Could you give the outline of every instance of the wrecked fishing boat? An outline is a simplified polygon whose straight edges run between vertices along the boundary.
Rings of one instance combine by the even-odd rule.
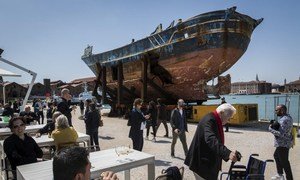
[[[169,27],[163,30],[161,24],[156,29],[151,35],[142,39],[135,41],[133,39],[131,43],[113,50],[97,54],[92,54],[92,46],[88,46],[85,50],[82,59],[98,78],[98,83],[101,87],[104,93],[108,93],[112,101],[118,104],[132,103],[133,99],[137,97],[141,97],[145,100],[154,100],[157,98],[164,98],[170,103],[175,103],[177,98],[181,98],[188,102],[196,102],[200,103],[208,99],[207,94],[211,92],[215,94],[223,94],[230,93],[230,75],[222,77],[219,76],[235,64],[245,52],[248,46],[253,30],[261,23],[263,19],[256,20],[246,15],[236,12],[236,6],[225,10],[215,11],[202,14],[195,16],[184,21],[180,20],[176,23],[173,21]],[[218,84],[210,88],[207,87],[207,82],[218,77]]]

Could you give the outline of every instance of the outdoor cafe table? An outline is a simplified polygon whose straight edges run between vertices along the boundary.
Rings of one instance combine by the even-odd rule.
[[[53,138],[49,137],[47,136],[49,135],[43,135],[40,137],[36,137],[34,136],[32,137],[40,147],[49,146],[54,146],[55,144]],[[78,133],[78,137],[77,142],[87,142],[87,146],[90,146],[90,139],[89,135],[83,133],[77,132]],[[0,143],[1,159],[3,160],[5,157],[4,149],[3,144],[4,144],[4,140],[1,140]]]
[[[4,122],[1,117],[0,115],[0,127],[7,127],[9,123],[10,122]]]
[[[155,164],[154,166],[155,159],[154,155],[152,155],[142,152],[130,149],[130,153],[126,155],[122,155],[118,156],[115,151],[115,149],[109,149],[107,150],[99,151],[90,153],[90,160],[92,168],[91,169],[91,179],[99,178],[100,174],[105,171],[111,171],[116,172],[125,171],[125,179],[128,180],[130,179],[130,169],[146,165],[148,166],[148,180],[154,180],[155,176]],[[46,161],[35,163],[19,166],[17,168],[17,179],[20,180],[37,180],[35,179],[51,180],[53,179],[52,164],[52,160],[48,160],[50,161]]]
[[[36,142],[39,146],[40,147],[50,146],[54,146],[55,144],[53,139],[47,135],[43,135],[40,137],[36,137],[34,136],[32,137]],[[90,136],[86,134],[78,132],[78,137],[77,142],[86,142],[87,146],[90,146]],[[4,145],[4,140],[1,140],[0,143],[0,153],[1,163],[0,168],[2,168],[2,165],[5,169],[5,164],[3,163],[6,155],[5,156],[4,150],[3,143]],[[3,171],[2,174],[3,176]]]
[[[26,126],[25,131],[27,133],[33,133],[37,132],[37,131],[45,126],[46,125],[43,124],[39,125],[30,125]],[[8,136],[12,134],[11,130],[9,129],[11,128],[0,128],[0,138],[4,136]]]

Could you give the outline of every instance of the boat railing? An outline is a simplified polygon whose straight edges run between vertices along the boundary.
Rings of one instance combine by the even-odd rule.
[[[212,23],[225,21],[230,22],[240,22],[240,20],[230,19],[227,20],[223,19],[215,19],[217,20],[206,21],[208,22],[199,23],[184,27],[185,28],[180,29],[181,32],[182,31],[192,28],[196,26],[204,26],[206,24]],[[179,31],[179,30],[175,30],[177,31],[174,31],[170,38],[169,37],[168,43],[171,43],[174,37],[174,35],[178,33]],[[202,27],[201,29],[203,29]]]
[[[165,43],[164,39],[159,35],[161,34],[155,34],[149,37],[148,38],[153,47],[153,48],[162,46],[164,43],[165,45]],[[157,35],[161,41],[163,43],[158,42],[160,41],[154,36]],[[153,40],[150,39],[153,38],[154,40],[154,41],[153,43]],[[158,45],[155,45],[155,42],[154,44],[155,41],[156,43]]]

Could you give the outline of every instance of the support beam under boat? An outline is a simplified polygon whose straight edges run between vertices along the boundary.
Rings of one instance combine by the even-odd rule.
[[[178,97],[171,94],[166,91],[158,85],[155,82],[148,78],[147,81],[150,86],[161,94],[164,98],[170,102],[176,103],[178,98]]]
[[[117,104],[119,107],[122,103],[123,99],[123,87],[122,89],[123,85],[123,66],[121,62],[119,62],[118,67],[118,82],[117,97]]]
[[[141,73],[142,80],[141,78],[142,82],[142,86],[141,97],[144,101],[147,99],[147,78],[148,80],[147,74],[148,62],[146,58],[144,60],[143,58],[142,65],[142,75]]]
[[[107,88],[106,73],[106,68],[104,65],[102,68],[101,80],[102,84],[101,88],[102,86],[102,103],[105,104],[107,103]]]
[[[122,89],[130,95],[132,95],[130,96],[134,98],[134,99],[139,97],[139,95],[138,95],[129,89],[125,86],[123,84]],[[132,101],[133,103],[133,100]]]

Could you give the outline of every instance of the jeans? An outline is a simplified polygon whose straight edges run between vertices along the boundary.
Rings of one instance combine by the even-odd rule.
[[[277,147],[274,153],[274,158],[276,163],[277,173],[279,174],[283,174],[283,170],[285,171],[286,177],[287,180],[293,180],[293,177],[291,168],[290,163],[288,159],[289,153],[289,148],[283,147]]]
[[[93,150],[97,149],[95,150],[100,151],[99,141],[98,134],[98,130],[96,130],[90,131],[86,130],[86,135],[87,133],[90,137],[90,143],[92,147],[90,148]],[[95,148],[93,147],[94,145],[95,147]]]
[[[182,131],[178,134],[173,131],[172,132],[172,136],[173,136],[172,140],[171,149],[171,155],[174,155],[175,150],[174,150],[176,142],[177,142],[178,136],[180,140],[181,141],[184,151],[185,155],[187,155],[188,151],[187,143],[186,140],[186,136],[185,131]]]

